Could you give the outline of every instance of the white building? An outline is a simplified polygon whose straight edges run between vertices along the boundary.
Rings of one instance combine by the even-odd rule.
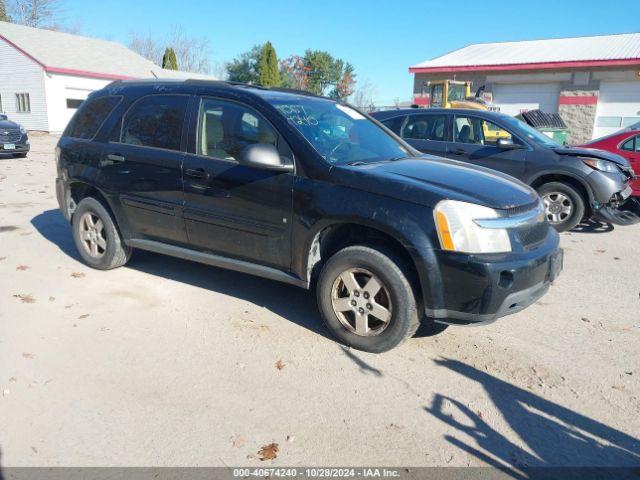
[[[507,114],[516,115],[526,110],[537,109],[552,113],[560,113],[570,130],[570,141],[578,143],[610,133],[640,121],[640,33],[495,43],[474,44],[409,67],[414,76],[414,102],[428,105],[428,82],[445,79],[472,81],[475,88],[485,85],[485,94]]]
[[[134,78],[214,78],[209,76],[163,69],[121,45],[114,42],[22,26],[0,21],[0,112],[6,113],[10,119],[19,123],[29,130],[37,130],[51,132],[61,132],[79,105],[92,91],[102,88],[114,80]]]

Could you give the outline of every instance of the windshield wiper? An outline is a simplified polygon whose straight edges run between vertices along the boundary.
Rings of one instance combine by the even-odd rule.
[[[394,157],[386,159],[371,162],[361,161],[355,161],[347,163],[348,166],[356,166],[369,165],[388,162],[392,162],[405,159],[409,157],[405,156],[397,156],[399,157]]]

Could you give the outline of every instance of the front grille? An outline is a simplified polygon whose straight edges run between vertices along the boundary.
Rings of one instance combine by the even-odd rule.
[[[549,223],[545,221],[517,229],[516,234],[518,239],[525,249],[530,249],[544,241],[548,233],[550,227]]]
[[[529,204],[518,206],[500,210],[504,216],[512,216],[521,214],[526,213],[538,207],[540,201],[537,200]]]
[[[0,143],[13,143],[17,142],[21,139],[22,135],[20,131],[16,129],[8,130],[4,130],[0,129]]]

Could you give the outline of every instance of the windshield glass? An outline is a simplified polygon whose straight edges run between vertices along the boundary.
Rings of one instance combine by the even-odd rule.
[[[395,139],[370,120],[352,108],[325,99],[301,96],[297,97],[288,96],[267,99],[306,139],[325,160],[332,164],[345,164],[357,162],[369,163],[409,156],[409,151]]]
[[[535,129],[521,120],[505,115],[501,115],[502,120],[511,126],[518,129],[518,133],[525,136],[530,140],[540,145],[552,148],[557,148],[562,146],[546,135]]]
[[[449,102],[454,101],[460,101],[466,99],[466,85],[454,84],[449,84],[448,100]]]

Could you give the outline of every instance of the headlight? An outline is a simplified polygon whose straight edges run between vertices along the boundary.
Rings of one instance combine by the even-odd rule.
[[[474,204],[451,200],[445,200],[438,203],[434,211],[435,222],[442,249],[452,251],[467,253],[496,253],[512,251],[511,243],[506,229],[494,228],[484,228],[478,225],[475,220],[499,218],[497,210]]]
[[[21,126],[20,129],[21,134],[26,134],[27,132],[25,128]]]
[[[620,172],[616,164],[612,162],[600,159],[590,158],[582,159],[585,164],[596,170],[597,170],[609,173],[613,173]]]

